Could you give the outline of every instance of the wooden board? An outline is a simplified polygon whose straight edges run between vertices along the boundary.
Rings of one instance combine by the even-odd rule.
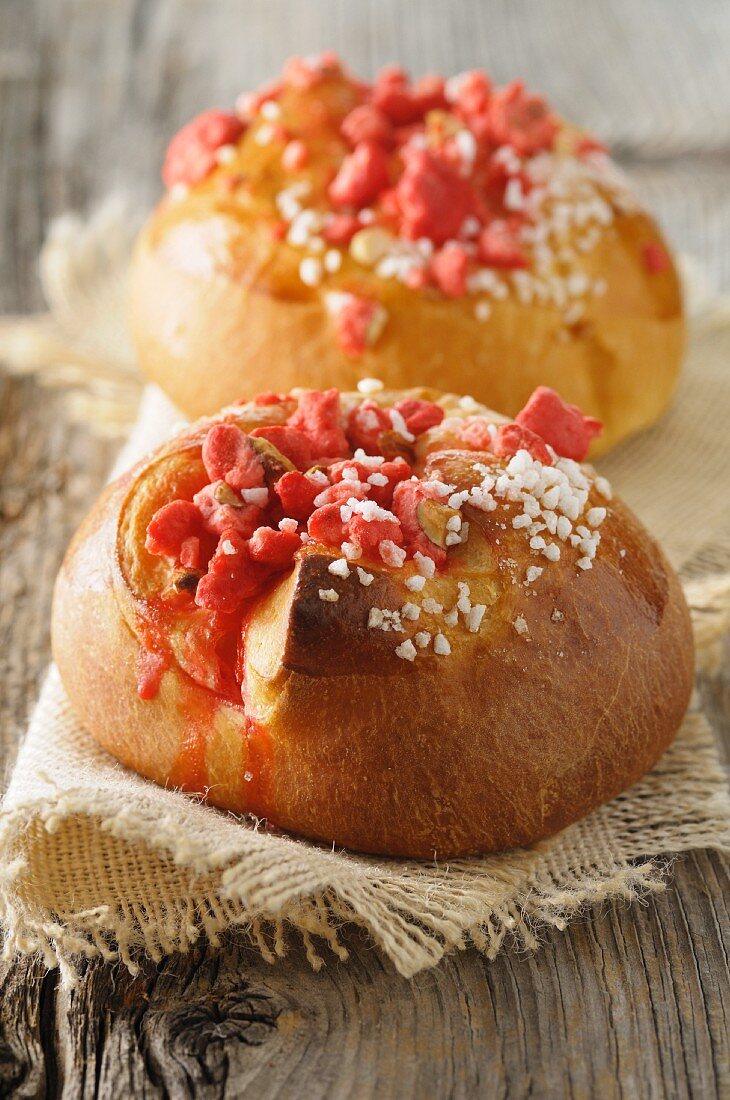
[[[27,1097],[492,1097],[703,1097],[730,1096],[729,860],[700,852],[675,864],[673,886],[644,905],[607,907],[573,924],[567,932],[548,932],[538,954],[505,954],[492,963],[467,950],[409,982],[399,978],[359,933],[347,938],[352,960],[312,973],[300,949],[273,968],[232,937],[220,951],[202,947],[190,956],[147,965],[135,979],[119,968],[91,963],[78,990],[66,994],[36,960],[7,965],[0,972],[0,1094]],[[265,78],[289,51],[335,43],[365,72],[381,61],[404,57],[417,71],[436,66],[455,70],[482,60],[506,77],[524,53],[527,71],[567,98],[565,79],[554,76],[566,29],[606,39],[620,55],[639,7],[644,9],[646,41],[631,48],[684,73],[691,51],[703,51],[703,80],[685,94],[706,141],[707,121],[700,113],[730,29],[718,3],[699,4],[691,20],[680,3],[662,5],[662,33],[656,4],[527,4],[335,2],[326,3],[96,0],[2,0],[0,21],[0,311],[29,310],[41,305],[34,264],[47,218],[73,205],[85,207],[117,184],[145,203],[156,194],[156,170],[167,134],[190,113],[211,102],[227,103],[243,85]],[[69,423],[61,394],[0,373],[0,744],[6,767],[11,763],[48,658],[48,612],[53,578],[68,538],[103,481],[114,448]],[[675,225],[691,244],[709,241],[705,259],[711,264],[719,245],[707,225],[730,227],[722,216],[729,177],[713,150],[692,175],[697,190]],[[608,67],[591,76],[583,56],[572,75],[588,87],[581,109],[630,147],[642,139],[642,118],[622,120],[621,94],[609,118],[600,92],[617,84]],[[646,161],[636,166],[665,197],[668,212],[680,207],[673,168]],[[703,688],[719,727],[728,735],[730,680],[725,674]],[[667,21],[685,41],[685,53],[672,60],[664,50]],[[678,149],[677,187],[686,187],[687,162]],[[673,73],[659,77],[659,88],[671,88]]]

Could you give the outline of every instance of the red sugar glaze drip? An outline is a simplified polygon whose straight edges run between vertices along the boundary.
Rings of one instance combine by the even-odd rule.
[[[254,719],[246,715],[246,740],[248,752],[248,770],[243,778],[246,785],[246,798],[249,812],[259,818],[265,818],[270,824],[275,825],[271,795],[271,740],[268,730]]]
[[[177,757],[169,771],[169,784],[174,788],[193,793],[204,793],[209,782],[206,753],[218,714],[226,707],[239,711],[244,719],[243,735],[246,743],[245,786],[247,811],[272,823],[271,768],[271,740],[267,729],[249,713],[245,685],[245,644],[247,628],[255,608],[269,593],[278,578],[273,577],[255,598],[248,600],[238,614],[226,616],[226,632],[217,643],[216,652],[222,663],[230,663],[231,688],[235,683],[235,692],[216,694],[178,668],[178,709],[184,720],[185,735]],[[157,695],[163,672],[172,666],[174,658],[161,639],[165,629],[165,610],[160,601],[147,603],[138,613],[137,623],[141,641],[137,666],[138,691],[142,699],[151,700]],[[206,663],[201,654],[201,667]]]
[[[159,624],[159,617],[150,605],[147,609],[147,615],[138,614],[137,621],[140,644],[136,665],[137,692],[140,698],[146,701],[154,699],[158,694],[163,674],[172,665],[172,658],[164,639],[164,633]]]
[[[203,793],[207,784],[206,750],[214,726],[216,713],[223,704],[214,695],[198,685],[194,685],[186,678],[180,678],[181,690],[180,711],[185,721],[185,736],[177,758],[170,771],[169,780],[172,786],[188,792]]]
[[[142,645],[139,650],[136,668],[138,693],[140,698],[144,700],[151,700],[157,696],[164,671],[170,667],[170,658],[168,654],[147,649]]]

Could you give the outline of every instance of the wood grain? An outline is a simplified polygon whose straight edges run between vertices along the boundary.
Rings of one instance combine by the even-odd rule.
[[[23,1097],[474,1097],[606,1098],[730,1096],[729,860],[700,852],[676,863],[672,887],[643,905],[607,907],[545,937],[540,953],[503,955],[493,963],[468,950],[408,982],[398,977],[359,933],[347,937],[352,959],[313,974],[300,949],[272,968],[233,936],[222,948],[145,964],[139,976],[94,961],[76,991],[66,993],[35,959],[0,969],[0,1095]],[[71,206],[86,208],[115,186],[148,204],[157,192],[156,172],[166,137],[175,126],[204,105],[229,102],[240,88],[269,76],[287,53],[332,43],[364,72],[398,56],[419,71],[486,63],[502,78],[520,69],[624,149],[679,240],[703,256],[721,283],[730,281],[727,153],[730,125],[722,113],[730,8],[708,0],[691,9],[677,0],[583,4],[440,2],[233,0],[3,0],[0,15],[0,310],[21,311],[41,305],[34,263],[48,217]],[[114,448],[67,420],[62,394],[0,374],[0,744],[6,767],[12,760],[48,657],[48,611],[53,578],[68,538],[103,481]],[[726,738],[730,727],[730,675],[705,682],[702,690]],[[585,47],[565,65],[566,26]],[[607,41],[625,68],[604,61]],[[674,84],[682,85],[682,103],[671,97]]]
[[[1,990],[0,1088],[27,1097],[61,1094],[65,1097],[312,1097],[571,1097],[575,1098],[700,1097],[727,1095],[730,1050],[726,985],[723,980],[730,923],[730,873],[725,861],[697,853],[678,864],[673,888],[639,908],[610,907],[575,924],[568,933],[551,932],[538,955],[507,955],[492,963],[467,950],[409,982],[401,978],[359,937],[349,937],[350,960],[313,973],[301,951],[294,950],[285,963],[269,966],[252,950],[233,941],[222,950],[202,949],[146,967],[135,979],[118,968],[91,963],[77,992],[64,993],[36,962],[25,961],[7,971]]]

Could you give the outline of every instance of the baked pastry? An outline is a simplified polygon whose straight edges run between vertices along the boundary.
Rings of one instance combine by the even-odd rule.
[[[655,543],[601,477],[579,463],[599,425],[543,387],[512,422],[469,400],[424,389],[389,393],[366,381],[361,393],[297,391],[263,395],[191,426],[110,486],[74,538],[56,584],[53,649],[68,695],[89,732],[121,762],[159,783],[203,793],[212,805],[261,817],[290,832],[368,852],[442,858],[527,844],[564,827],[640,778],[670,744],[688,703],[694,669],[690,623],[678,580]]]
[[[318,58],[290,60],[279,81],[239,100],[236,112],[208,111],[186,126],[169,145],[163,175],[168,191],[140,235],[132,270],[132,325],[141,364],[188,416],[201,416],[267,387],[285,393],[295,386],[354,388],[360,378],[375,375],[394,388],[423,384],[472,396],[514,416],[537,385],[547,384],[605,424],[594,454],[655,421],[671,398],[684,345],[682,305],[675,266],[655,222],[639,205],[598,141],[556,116],[543,100],[516,82],[497,89],[477,70],[451,79],[427,77],[412,84],[399,68],[384,69],[370,86],[347,74],[332,54]]]

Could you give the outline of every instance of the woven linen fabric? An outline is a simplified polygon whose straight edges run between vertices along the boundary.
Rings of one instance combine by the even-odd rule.
[[[242,927],[268,960],[284,954],[293,929],[303,936],[312,966],[320,966],[327,946],[343,959],[347,954],[337,929],[347,921],[364,927],[401,973],[408,976],[438,962],[445,952],[471,943],[492,958],[506,941],[536,948],[541,924],[559,926],[585,906],[613,898],[629,899],[664,886],[669,855],[703,847],[730,851],[730,801],[712,733],[695,700],[675,742],[654,770],[629,791],[553,838],[528,849],[441,864],[355,855],[273,833],[207,807],[191,796],[159,788],[121,767],[78,724],[52,667],[18,757],[0,815],[0,913],[6,932],[5,953],[41,951],[49,966],[61,965],[64,982],[74,981],[78,956],[99,954],[135,969],[141,951],[153,957],[188,948],[203,934],[213,942],[229,926]],[[727,452],[725,416],[730,405],[730,331],[723,308],[706,305],[697,321],[684,377],[672,409],[659,425],[612,453],[600,467],[664,545],[686,582],[701,666],[716,662],[730,615],[730,483],[721,475]],[[62,344],[68,345],[76,317],[81,317],[87,360],[96,361],[95,347],[122,348],[118,272],[96,272],[86,250],[85,283],[73,299],[74,267],[53,254],[53,275],[63,286]],[[137,422],[117,466],[121,469],[168,435],[180,416],[158,390],[146,389]],[[44,321],[34,332],[36,359],[58,355],[59,331]],[[104,331],[93,329],[96,316],[103,318]]]

